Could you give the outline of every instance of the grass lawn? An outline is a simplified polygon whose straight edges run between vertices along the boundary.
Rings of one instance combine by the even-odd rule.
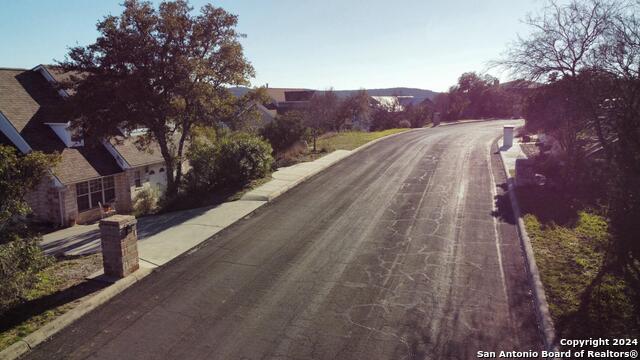
[[[317,148],[329,152],[336,150],[352,150],[371,141],[389,135],[406,131],[410,129],[404,128],[397,128],[395,129],[389,129],[381,131],[370,132],[356,131],[349,131],[332,134],[328,136],[319,138],[317,144]]]
[[[336,150],[352,150],[369,142],[385,136],[410,130],[407,128],[397,128],[374,132],[354,131],[348,131],[336,133],[328,133],[318,137],[316,145],[317,151],[313,152],[313,142],[309,143],[307,148],[293,148],[286,152],[278,155],[276,163],[278,167],[284,167],[303,162],[313,161],[326,155]]]
[[[61,259],[42,271],[39,275],[40,282],[36,288],[28,294],[26,302],[9,311],[0,318],[0,351],[33,332],[47,323],[75,307],[81,299],[98,291],[107,285],[98,282],[85,280],[85,278],[102,268],[102,254],[95,254],[86,256]]]
[[[612,239],[606,217],[591,208],[578,205],[568,195],[541,190],[540,188],[528,188],[518,190],[519,202],[521,206],[527,231],[531,239],[534,253],[559,338],[619,337],[632,338],[640,336],[640,292],[638,288],[638,278],[633,272],[622,269],[611,260],[610,251]]]

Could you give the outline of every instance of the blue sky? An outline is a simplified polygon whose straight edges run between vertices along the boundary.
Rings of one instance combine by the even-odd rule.
[[[528,30],[520,21],[526,14],[544,6],[540,0],[427,0],[393,1],[327,0],[323,1],[291,0],[225,0],[212,2],[239,16],[238,30],[248,36],[242,40],[247,58],[254,64],[257,74],[251,83],[256,86],[268,83],[272,87],[291,87],[351,89],[404,86],[445,91],[463,71],[484,71],[487,62],[499,56],[518,33],[525,35]],[[90,44],[96,37],[95,24],[103,15],[121,13],[120,0],[0,0],[0,67],[30,67],[64,58],[68,46]],[[191,4],[198,9],[206,0],[192,0]]]

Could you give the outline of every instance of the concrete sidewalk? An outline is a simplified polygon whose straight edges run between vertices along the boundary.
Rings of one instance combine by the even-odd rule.
[[[516,165],[516,161],[519,159],[527,159],[526,155],[523,151],[520,145],[519,139],[514,139],[513,146],[506,148],[502,143],[503,140],[501,139],[498,144],[502,159],[506,168],[509,170],[508,177],[516,177],[514,176]]]

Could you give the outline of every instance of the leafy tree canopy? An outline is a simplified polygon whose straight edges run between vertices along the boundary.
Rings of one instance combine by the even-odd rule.
[[[59,62],[62,69],[75,74],[64,86],[72,96],[68,102],[70,115],[74,119],[74,126],[87,137],[104,138],[119,134],[121,130],[148,129],[138,140],[143,147],[151,141],[157,141],[167,167],[168,194],[175,194],[182,177],[181,167],[184,146],[194,125],[211,125],[235,112],[236,101],[227,89],[227,85],[246,85],[255,72],[245,56],[239,40],[243,35],[236,32],[237,17],[210,4],[204,5],[196,15],[186,0],[163,1],[156,10],[149,1],[125,0],[123,13],[118,16],[107,16],[96,25],[100,35],[92,45],[72,47],[65,61]]]

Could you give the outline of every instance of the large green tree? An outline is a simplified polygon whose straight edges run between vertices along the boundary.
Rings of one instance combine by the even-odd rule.
[[[163,1],[156,10],[150,2],[125,0],[123,13],[118,16],[107,16],[96,25],[100,35],[94,44],[71,48],[65,61],[59,62],[62,69],[78,75],[62,85],[70,90],[69,109],[75,126],[86,137],[104,139],[131,130],[146,129],[144,135],[138,138],[139,146],[146,147],[152,142],[157,142],[167,167],[167,196],[177,193],[182,177],[182,165],[185,146],[195,125],[211,125],[232,113],[236,101],[226,88],[230,85],[246,85],[255,72],[245,57],[239,40],[243,35],[236,31],[237,17],[220,8],[207,4],[196,15],[186,0]]]

